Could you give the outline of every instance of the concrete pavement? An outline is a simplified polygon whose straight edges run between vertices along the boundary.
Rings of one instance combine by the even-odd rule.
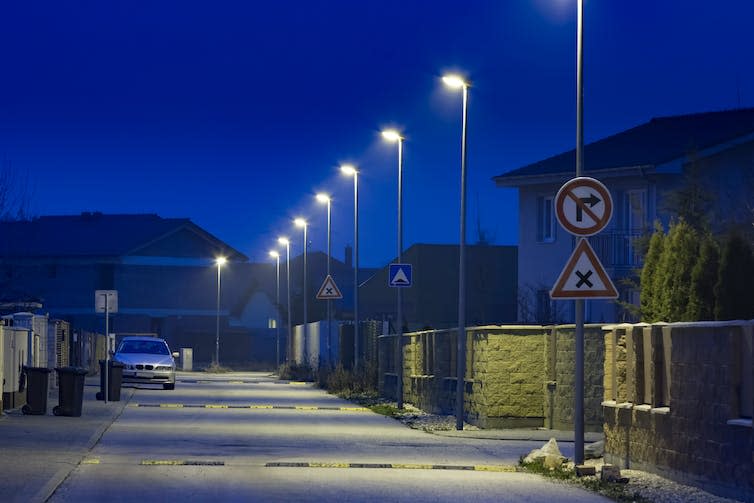
[[[82,417],[57,417],[52,414],[52,409],[57,403],[57,391],[48,399],[47,416],[23,416],[19,410],[9,411],[0,420],[0,501],[23,501],[42,502],[47,500],[55,490],[88,455],[108,428],[120,415],[134,394],[134,388],[122,387],[121,401],[105,403],[95,400],[95,394],[99,389],[99,376],[93,376],[86,379]],[[436,435],[465,438],[472,442],[490,442],[490,448],[503,440],[539,440],[543,442],[554,436],[560,442],[572,442],[573,432],[560,432],[545,430],[528,429],[524,430],[478,430],[434,432]],[[179,381],[186,380],[206,379],[210,380],[239,379],[238,374],[228,375],[182,374],[178,376]],[[587,441],[595,440],[599,435],[589,434]]]
[[[122,388],[121,401],[105,403],[96,399],[95,395],[99,388],[99,376],[87,377],[81,417],[54,416],[51,409],[58,404],[57,389],[51,391],[47,406],[47,415],[23,415],[19,409],[7,411],[0,418],[0,502],[44,502],[96,444],[107,429],[120,414],[133,393],[133,389]]]

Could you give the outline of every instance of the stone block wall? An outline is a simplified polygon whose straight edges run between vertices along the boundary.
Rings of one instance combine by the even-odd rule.
[[[467,354],[464,410],[469,423],[486,428],[542,426],[560,429],[572,429],[575,393],[573,388],[575,351],[573,326],[488,326],[467,328]],[[452,329],[404,334],[404,362],[403,397],[405,401],[433,413],[453,414],[455,407],[457,330]],[[600,325],[585,327],[585,428],[598,432],[602,427],[603,364],[605,348]],[[379,337],[379,390],[383,396],[395,398],[397,341],[395,335]]]
[[[470,330],[468,347],[472,348],[470,355],[471,364],[467,366],[472,388],[466,407],[469,421],[485,428],[503,428],[507,427],[542,426],[544,414],[543,392],[546,367],[544,345],[546,330],[542,327],[497,327]]]
[[[545,341],[548,358],[548,374],[545,386],[546,401],[545,414],[545,427],[562,430],[571,430],[574,426],[575,404],[575,365],[576,349],[574,324],[551,327]],[[605,346],[602,325],[589,325],[584,326],[584,425],[586,431],[601,431],[603,422],[601,403],[604,395],[604,372]]]
[[[717,322],[644,325],[619,325],[606,328],[604,425],[606,461],[625,467],[635,467],[696,485],[718,494],[754,501],[754,477],[752,421],[754,370],[752,348],[753,322]]]

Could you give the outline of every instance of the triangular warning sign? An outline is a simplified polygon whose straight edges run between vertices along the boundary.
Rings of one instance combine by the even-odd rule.
[[[321,300],[336,299],[342,299],[342,294],[335,283],[333,278],[329,274],[325,279],[318,293],[317,294],[316,298]]]
[[[615,287],[598,258],[586,239],[580,239],[569,260],[564,268],[550,293],[550,297],[554,299],[613,299],[618,297],[618,293]]]
[[[391,284],[396,285],[406,285],[411,284],[403,269],[399,268],[396,273],[391,280]]]

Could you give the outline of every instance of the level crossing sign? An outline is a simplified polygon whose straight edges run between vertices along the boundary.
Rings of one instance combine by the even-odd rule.
[[[618,292],[592,248],[587,239],[580,239],[569,260],[560,275],[550,293],[550,297],[554,299],[613,299],[618,297]]]
[[[331,275],[327,275],[322,285],[317,294],[316,298],[322,300],[329,300],[342,299],[342,294]]]

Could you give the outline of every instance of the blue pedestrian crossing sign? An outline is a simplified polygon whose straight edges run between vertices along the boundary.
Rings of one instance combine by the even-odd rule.
[[[408,287],[412,286],[412,264],[406,264],[394,263],[389,265],[389,276],[388,278],[389,286],[394,287]]]

